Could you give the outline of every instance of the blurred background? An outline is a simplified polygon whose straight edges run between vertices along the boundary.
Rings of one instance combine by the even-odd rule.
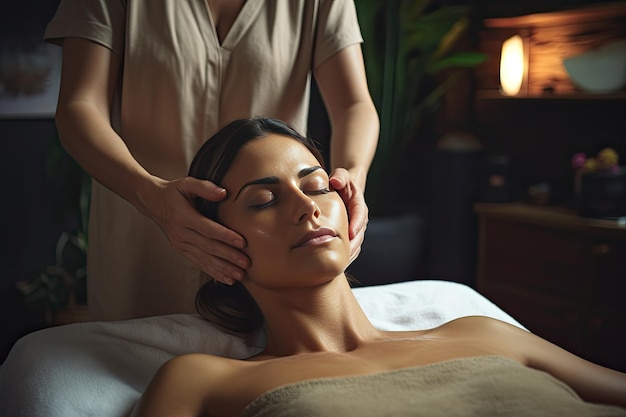
[[[593,306],[620,304],[614,298],[583,298],[573,287],[588,295],[596,282],[604,281],[603,294],[620,294],[613,277],[626,279],[626,235],[612,223],[579,223],[571,158],[575,153],[595,154],[607,147],[626,155],[626,93],[623,88],[609,94],[589,94],[572,83],[561,64],[561,59],[595,42],[625,37],[625,2],[569,0],[528,0],[521,2],[494,0],[385,1],[355,0],[365,42],[364,51],[370,87],[381,117],[381,144],[368,182],[367,199],[372,214],[362,255],[348,270],[363,286],[415,279],[443,279],[465,283],[487,295],[524,324],[582,354],[619,367],[609,352],[596,350],[600,341],[623,347],[623,337],[616,340],[613,332],[624,330],[624,323],[611,321],[617,307],[598,315]],[[85,306],[84,237],[88,191],[84,174],[60,148],[53,118],[60,66],[60,49],[42,43],[44,28],[56,10],[59,0],[24,0],[0,5],[0,120],[2,199],[0,270],[0,362],[20,336],[43,327],[83,320]],[[525,53],[528,65],[520,94],[509,98],[500,91],[499,67],[502,41],[517,33],[545,55]],[[309,132],[327,151],[329,126],[318,93],[313,89]],[[503,275],[511,277],[523,269],[519,264],[532,266],[522,272],[537,279],[504,282],[495,279]],[[579,13],[572,17],[566,11],[600,6],[602,13]],[[583,249],[606,257],[600,263],[596,257],[581,264]],[[567,253],[557,248],[577,239],[583,242]],[[544,284],[553,276],[572,280],[567,283]],[[619,216],[598,214],[600,221],[613,222]],[[537,226],[539,235],[525,236],[524,230]],[[560,58],[558,63],[544,64],[549,56]],[[541,311],[539,318],[527,314],[531,311]],[[530,250],[541,246],[541,257]],[[585,305],[586,316],[574,305]]]

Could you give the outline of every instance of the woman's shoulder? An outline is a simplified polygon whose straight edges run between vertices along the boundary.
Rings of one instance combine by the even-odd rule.
[[[451,329],[458,330],[462,329],[464,330],[490,332],[490,331],[497,332],[506,331],[514,333],[520,331],[527,332],[521,328],[500,320],[486,316],[475,315],[473,316],[467,316],[458,318],[447,322],[432,330],[441,329]]]
[[[505,333],[515,334],[519,332],[529,333],[523,329],[503,321],[486,316],[466,316],[450,320],[435,327],[420,330],[398,331],[385,332],[393,337],[413,337],[443,335],[447,337],[458,337],[463,335],[474,336],[479,335],[483,336],[491,334],[496,335],[501,335]]]
[[[213,409],[219,410],[228,407],[223,401],[225,389],[236,385],[247,362],[201,353],[192,353],[178,356],[169,360],[159,368],[143,395],[134,412],[133,417],[151,416],[186,415],[207,415],[206,404],[211,404]]]
[[[223,363],[230,362],[244,362],[240,360],[204,353],[187,353],[174,357],[163,364],[163,367],[168,367],[173,368],[193,366],[218,366]]]
[[[175,357],[166,362],[158,371],[154,379],[161,379],[167,382],[190,384],[210,388],[215,381],[223,381],[237,374],[242,369],[248,366],[248,362],[209,354],[199,353],[190,353]]]
[[[528,363],[527,355],[525,350],[529,343],[533,343],[535,336],[524,329],[494,318],[483,316],[468,316],[452,320],[436,328],[430,330],[430,335],[460,342],[464,344],[488,351],[492,353],[513,358],[524,364]]]
[[[493,345],[504,345],[510,347],[516,343],[521,339],[526,339],[533,335],[526,330],[506,322],[493,318],[485,316],[467,316],[450,321],[433,330],[437,332],[447,333],[461,337],[484,340]]]

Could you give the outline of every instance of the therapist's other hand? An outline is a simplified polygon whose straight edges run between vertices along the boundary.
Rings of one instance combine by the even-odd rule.
[[[368,221],[368,215],[369,211],[365,201],[363,193],[361,189],[350,177],[350,173],[344,168],[337,168],[331,173],[330,180],[331,187],[336,190],[343,200],[347,208],[349,220],[349,234],[351,255],[350,264],[357,258],[361,250],[361,246],[363,242],[366,228]]]
[[[166,181],[161,189],[160,208],[152,210],[152,217],[164,232],[173,248],[195,264],[208,275],[220,282],[231,285],[236,281],[243,279],[245,271],[250,262],[248,258],[240,249],[245,248],[245,239],[237,233],[201,215],[196,209],[193,203],[194,197],[199,197],[209,201],[218,202],[225,198],[227,194],[226,190],[208,181],[187,177],[178,180]]]

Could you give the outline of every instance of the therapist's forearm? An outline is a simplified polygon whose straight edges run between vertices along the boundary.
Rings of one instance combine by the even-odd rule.
[[[354,182],[364,190],[366,185],[367,175],[376,150],[379,132],[379,119],[375,108],[370,101],[356,102],[342,113],[335,116],[334,120],[331,120],[332,126],[331,151],[331,168],[344,168],[349,171]]]
[[[82,102],[74,102],[59,106],[56,117],[57,125],[63,146],[67,151],[83,168],[92,177],[146,214],[149,205],[150,195],[158,193],[160,179],[148,173],[134,158],[123,141],[112,128],[109,122],[101,115],[96,107],[88,103]]]

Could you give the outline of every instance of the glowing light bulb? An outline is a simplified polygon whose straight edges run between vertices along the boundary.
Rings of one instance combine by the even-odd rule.
[[[501,55],[500,70],[500,83],[503,94],[510,96],[517,95],[520,91],[524,77],[525,69],[524,49],[523,40],[520,35],[515,35],[503,42]]]

